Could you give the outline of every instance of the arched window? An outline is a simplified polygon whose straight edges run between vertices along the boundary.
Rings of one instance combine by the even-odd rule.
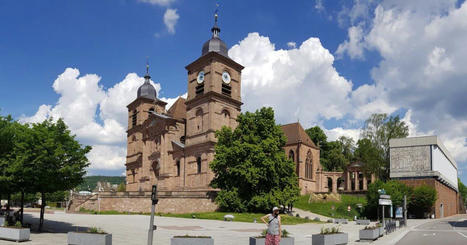
[[[197,157],[197,173],[200,174],[201,173],[201,169],[202,165],[201,157],[199,157],[201,156]]]
[[[176,163],[177,176],[180,176],[181,172],[180,160],[177,160]]]
[[[289,152],[289,159],[293,161],[294,163],[295,161],[294,152],[295,151],[291,150]]]
[[[312,156],[311,151],[308,151],[307,154],[305,164],[305,178],[312,179],[313,179],[313,171]]]
[[[135,110],[133,110],[132,117],[132,126],[136,126],[137,122],[137,111]]]
[[[195,123],[196,130],[197,132],[201,132],[203,129],[203,111],[202,109],[198,109],[196,112]]]

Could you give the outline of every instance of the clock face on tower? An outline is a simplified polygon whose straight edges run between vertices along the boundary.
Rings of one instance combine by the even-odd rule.
[[[200,71],[198,74],[197,79],[197,83],[200,84],[204,82],[204,78],[205,76],[204,71]]]
[[[222,79],[224,83],[229,84],[231,80],[230,74],[226,71],[224,71],[222,75]]]

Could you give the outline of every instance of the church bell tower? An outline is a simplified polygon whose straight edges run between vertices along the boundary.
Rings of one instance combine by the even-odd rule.
[[[228,57],[227,46],[220,38],[220,29],[217,23],[218,18],[216,10],[214,26],[211,28],[212,36],[202,47],[201,57],[185,67],[188,73],[188,93],[186,103],[186,141],[185,145],[187,165],[187,184],[195,188],[209,188],[210,182],[214,176],[209,167],[209,163],[214,159],[215,148],[216,139],[215,132],[225,126],[233,128],[237,126],[237,117],[241,111],[241,72],[244,67]]]

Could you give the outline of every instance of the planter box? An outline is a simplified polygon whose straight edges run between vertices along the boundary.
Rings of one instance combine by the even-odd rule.
[[[250,237],[249,240],[249,245],[264,245],[265,243],[265,238]],[[294,245],[294,238],[292,237],[282,237],[280,241],[280,245]]]
[[[359,225],[370,225],[370,220],[356,220],[356,224]]]
[[[338,233],[334,234],[313,234],[312,237],[312,244],[315,245],[332,245],[347,244],[348,242],[348,234],[346,233]]]
[[[112,245],[112,234],[102,234],[88,233],[72,232],[68,232],[67,239],[68,243],[66,244],[71,245]]]
[[[175,238],[176,237],[172,238],[170,244],[173,245],[212,245],[214,244],[214,240],[211,238],[181,238],[179,237]]]
[[[28,228],[23,228],[19,229],[15,228],[10,228],[0,227],[0,239],[14,241],[20,242],[21,241],[28,241],[30,238],[30,229]]]
[[[384,228],[383,227],[379,227],[378,229],[379,231],[379,235],[381,238],[384,234]]]
[[[2,227],[3,226],[5,222],[5,218],[2,216],[0,216],[0,227]]]
[[[378,228],[377,229],[373,229],[361,230],[359,232],[359,239],[362,240],[375,240],[380,237],[380,232]]]
[[[348,220],[346,219],[334,219],[334,223],[339,224],[348,224]]]

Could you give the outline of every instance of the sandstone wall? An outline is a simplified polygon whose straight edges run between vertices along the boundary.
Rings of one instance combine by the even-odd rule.
[[[95,211],[112,211],[138,213],[147,213],[151,212],[151,192],[102,192],[84,199],[79,199],[78,197],[74,197],[68,209],[71,212],[78,212],[82,208]],[[206,191],[179,191],[175,192],[160,192],[159,201],[156,207],[156,212],[163,213],[180,213],[203,212],[209,212],[217,210],[217,206],[214,202],[215,193]]]

